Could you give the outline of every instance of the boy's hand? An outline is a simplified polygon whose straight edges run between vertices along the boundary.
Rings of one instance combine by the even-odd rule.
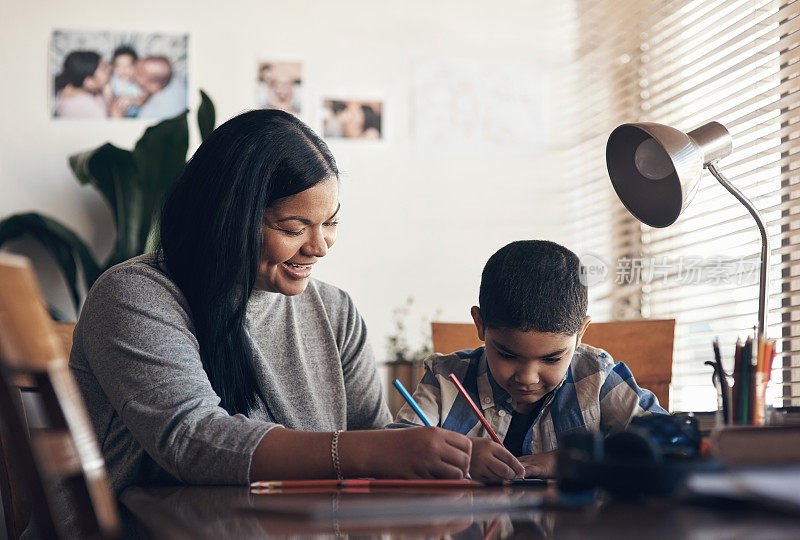
[[[519,460],[525,469],[525,477],[552,478],[556,476],[556,451],[553,451],[545,453],[521,456]]]
[[[516,478],[522,478],[525,472],[523,465],[506,448],[487,438],[470,437],[472,444],[472,455],[470,463],[470,474],[473,480],[484,481],[510,480]]]

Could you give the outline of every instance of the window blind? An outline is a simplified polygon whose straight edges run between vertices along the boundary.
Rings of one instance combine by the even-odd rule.
[[[726,368],[731,369],[735,338],[752,335],[757,316],[760,235],[750,214],[706,171],[696,195],[676,223],[661,230],[642,225],[618,203],[605,167],[605,142],[615,126],[627,122],[655,121],[687,131],[713,119],[724,124],[733,136],[733,153],[718,164],[721,172],[755,204],[767,224],[771,245],[768,335],[779,339],[769,398],[772,405],[800,405],[800,217],[800,183],[798,179],[800,123],[800,47],[800,0],[739,0],[627,1],[575,0],[576,37],[575,62],[564,72],[566,94],[564,107],[573,143],[563,158],[576,173],[570,189],[572,205],[571,235],[579,251],[605,261],[608,278],[590,287],[590,308],[603,316],[594,320],[637,318],[677,318],[671,410],[711,410],[717,405],[706,360],[710,358],[712,338],[719,336]]]

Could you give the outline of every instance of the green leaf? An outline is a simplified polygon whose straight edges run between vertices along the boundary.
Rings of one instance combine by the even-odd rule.
[[[80,183],[94,185],[104,196],[112,210],[118,235],[116,248],[110,257],[112,264],[130,257],[120,257],[120,253],[136,255],[136,245],[128,232],[130,221],[136,219],[130,208],[139,205],[142,197],[140,185],[138,168],[132,152],[118,148],[112,144],[106,143],[98,148],[70,156],[69,164]]]
[[[116,220],[125,218],[124,211],[120,217],[120,199],[124,199],[127,189],[133,184],[137,171],[132,152],[117,147],[109,142],[97,148],[69,156],[69,164],[77,179],[84,185],[89,184],[95,186],[101,193],[108,203]]]
[[[122,260],[142,253],[150,238],[150,245],[157,244],[157,233],[158,219],[164,199],[183,170],[189,145],[187,111],[173,118],[165,120],[147,129],[135,146],[133,153],[138,172],[139,188],[138,197],[129,204],[130,219],[124,225],[126,229],[119,232],[121,238],[123,232],[127,238],[124,251],[121,246],[119,254]]]
[[[83,241],[79,239],[75,233],[55,220],[36,213],[15,214],[0,222],[0,245],[10,240],[29,235],[41,243],[52,255],[60,267],[70,290],[75,308],[77,313],[80,303],[80,297],[77,284],[77,270],[76,259],[80,261],[85,280],[86,289],[88,290],[100,274],[100,267]]]
[[[216,120],[215,115],[215,108],[213,103],[207,94],[202,90],[200,90],[201,99],[201,103],[198,109],[197,116],[197,120],[201,138],[201,140],[205,140],[214,129]]]

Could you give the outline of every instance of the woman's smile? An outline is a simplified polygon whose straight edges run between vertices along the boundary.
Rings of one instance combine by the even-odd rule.
[[[282,263],[282,266],[290,278],[300,280],[310,277],[314,263],[302,264],[292,263],[287,261],[287,262]]]

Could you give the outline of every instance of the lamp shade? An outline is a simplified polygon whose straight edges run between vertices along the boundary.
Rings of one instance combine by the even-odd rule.
[[[648,225],[661,228],[672,224],[691,201],[696,193],[703,167],[731,153],[732,145],[730,134],[724,126],[716,122],[710,122],[688,133],[658,123],[632,123],[619,126],[610,134],[606,151],[607,167],[614,189],[624,205],[636,218]]]

